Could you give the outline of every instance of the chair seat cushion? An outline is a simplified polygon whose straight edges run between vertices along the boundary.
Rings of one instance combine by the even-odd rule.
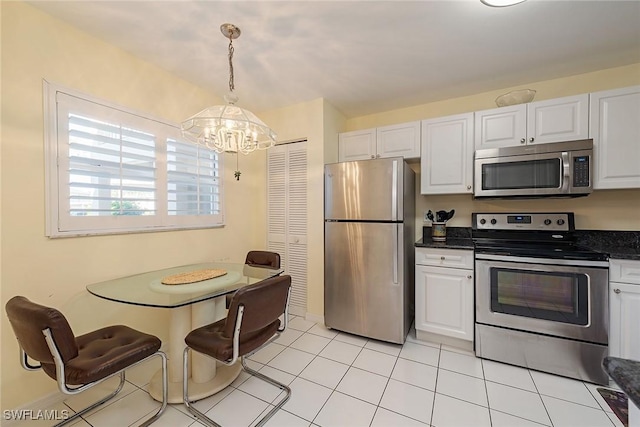
[[[233,338],[224,336],[223,332],[225,327],[226,318],[214,323],[200,327],[190,332],[185,339],[185,343],[191,348],[196,351],[205,354],[222,361],[227,361],[233,358]],[[280,320],[278,319],[265,327],[259,330],[240,335],[239,356],[243,356],[250,353],[258,348],[275,334],[280,326]]]
[[[65,367],[65,379],[67,384],[77,385],[90,383],[104,378],[150,356],[159,350],[161,345],[161,340],[153,335],[146,334],[123,325],[116,325],[107,327],[76,337],[78,348],[78,356],[68,361]],[[50,376],[55,379],[55,365],[43,365],[43,370]]]

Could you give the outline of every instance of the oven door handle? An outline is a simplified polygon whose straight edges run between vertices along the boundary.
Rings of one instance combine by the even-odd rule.
[[[475,259],[478,260],[501,261],[519,263],[554,265],[579,266],[609,268],[609,261],[584,260],[572,260],[557,258],[559,259],[543,258],[527,257],[515,256],[475,253]]]

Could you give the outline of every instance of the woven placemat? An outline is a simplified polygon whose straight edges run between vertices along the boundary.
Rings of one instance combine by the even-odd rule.
[[[169,276],[165,277],[161,280],[161,283],[167,285],[179,285],[193,283],[211,279],[222,276],[227,274],[227,270],[217,269],[204,269],[191,272],[182,273]]]

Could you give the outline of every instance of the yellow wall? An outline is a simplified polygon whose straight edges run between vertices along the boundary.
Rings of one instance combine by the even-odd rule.
[[[45,396],[55,390],[55,383],[41,373],[29,373],[20,368],[16,341],[4,314],[4,305],[10,297],[20,294],[43,304],[59,308],[67,315],[75,332],[80,333],[109,324],[123,323],[166,338],[168,310],[136,307],[104,301],[88,294],[84,286],[94,282],[166,267],[219,259],[243,262],[247,250],[265,248],[264,189],[265,157],[263,152],[240,158],[241,181],[234,180],[235,157],[225,157],[224,183],[226,227],[215,229],[55,239],[45,238],[45,217],[42,78],[70,88],[172,121],[178,122],[207,106],[222,102],[219,98],[65,24],[24,3],[2,1],[1,6],[2,73],[1,186],[1,275],[1,409],[11,409]]]
[[[640,84],[640,63],[627,66],[602,70],[595,72],[557,79],[537,82],[456,98],[440,101],[374,114],[347,119],[345,131],[356,130],[436,117],[441,117],[450,115],[487,109],[496,108],[495,100],[498,96],[513,90],[522,89],[532,89],[537,90],[534,101],[538,101],[560,97],[630,86]]]
[[[576,227],[582,229],[621,230],[640,230],[640,190],[599,190],[584,198],[572,199],[514,200],[475,201],[471,195],[449,195],[427,196],[420,195],[420,174],[417,178],[416,211],[416,239],[421,237],[424,211],[430,210],[445,210],[456,209],[456,216],[449,222],[449,226],[469,227],[471,223],[471,212],[495,212],[522,211],[540,212],[549,211],[570,211],[576,213]],[[538,82],[442,101],[425,104],[371,115],[348,119],[344,130],[356,130],[416,120],[495,108],[494,98],[511,90],[528,88],[537,90],[535,100],[542,100],[640,84],[640,63],[627,66],[615,68],[553,80]],[[419,172],[421,166],[413,164],[413,169]]]

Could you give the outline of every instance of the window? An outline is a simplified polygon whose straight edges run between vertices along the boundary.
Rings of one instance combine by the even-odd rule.
[[[178,127],[127,109],[45,82],[45,93],[47,205],[47,236],[54,237],[213,227],[223,225],[222,180],[222,160],[219,154],[183,140]]]

